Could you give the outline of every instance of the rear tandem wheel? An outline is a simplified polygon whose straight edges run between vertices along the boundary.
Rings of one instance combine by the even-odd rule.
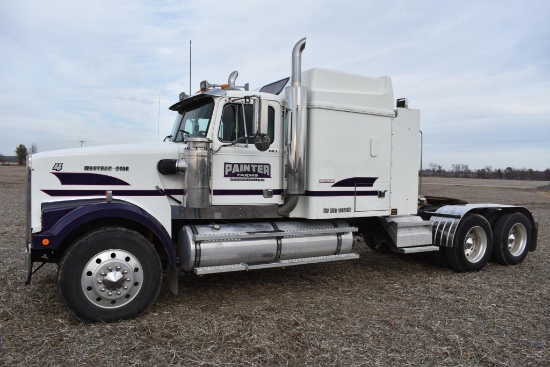
[[[492,231],[489,223],[483,216],[476,214],[470,214],[462,219],[457,228],[453,243],[453,248],[448,247],[441,253],[444,253],[449,266],[456,271],[461,272],[469,272],[481,270],[486,264],[491,254],[493,239]]]
[[[521,213],[513,213],[511,214],[503,214],[496,222],[493,229],[494,234],[493,249],[493,257],[495,261],[502,265],[517,265],[523,261],[531,247],[531,224],[525,215]]]

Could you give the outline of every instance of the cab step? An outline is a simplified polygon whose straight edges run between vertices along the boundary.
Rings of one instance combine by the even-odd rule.
[[[428,252],[438,251],[440,247],[432,245],[428,245],[429,246],[406,247],[408,248],[392,248],[392,251],[397,253],[406,254]]]

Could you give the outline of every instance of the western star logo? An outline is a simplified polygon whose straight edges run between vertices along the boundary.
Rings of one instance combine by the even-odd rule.
[[[224,163],[224,177],[235,178],[271,178],[271,169],[270,164],[246,163]]]

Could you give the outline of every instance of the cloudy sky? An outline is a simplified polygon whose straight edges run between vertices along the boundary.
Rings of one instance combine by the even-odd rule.
[[[543,169],[550,168],[550,4],[547,0],[500,1],[470,0],[426,1],[323,0],[309,1],[287,0],[268,1],[128,0],[61,1],[1,0],[0,5],[0,154],[13,155],[17,144],[37,144],[39,151],[76,147],[102,144],[158,141],[168,134],[175,115],[167,108],[177,100],[179,92],[189,90],[189,39],[193,42],[192,91],[197,91],[201,79],[222,84],[233,70],[239,70],[238,84],[248,83],[255,88],[290,75],[291,48],[301,37],[308,37],[302,65],[304,70],[316,66],[372,76],[392,76],[395,97],[408,97],[411,108],[420,108],[424,138],[424,164],[437,163],[448,169],[455,163],[467,164],[472,170],[486,166]]]

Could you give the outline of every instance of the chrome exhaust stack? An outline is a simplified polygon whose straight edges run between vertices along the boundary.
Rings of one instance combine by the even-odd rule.
[[[301,87],[301,54],[305,47],[306,41],[306,37],[297,42],[293,49],[292,54],[292,67],[291,82],[291,86]]]
[[[297,206],[298,198],[294,195],[303,195],[305,191],[306,156],[307,140],[307,88],[301,86],[301,55],[305,47],[306,41],[306,37],[297,42],[292,51],[292,64],[291,85],[285,89],[286,99],[286,105],[287,109],[285,119],[285,126],[286,170],[287,184],[286,193],[288,197],[284,205],[279,208],[278,213],[281,215],[287,215]]]
[[[306,162],[305,158],[307,143],[307,88],[301,86],[301,54],[305,47],[306,38],[302,38],[294,47],[292,54],[292,65],[291,86],[286,88],[286,92],[287,114],[291,114],[287,118],[287,135],[286,139],[287,149],[287,194],[294,194],[301,195],[305,193],[305,178]]]
[[[238,76],[238,71],[233,71],[230,75],[228,79],[228,83],[229,87],[227,89],[239,90],[236,87],[236,80]]]

